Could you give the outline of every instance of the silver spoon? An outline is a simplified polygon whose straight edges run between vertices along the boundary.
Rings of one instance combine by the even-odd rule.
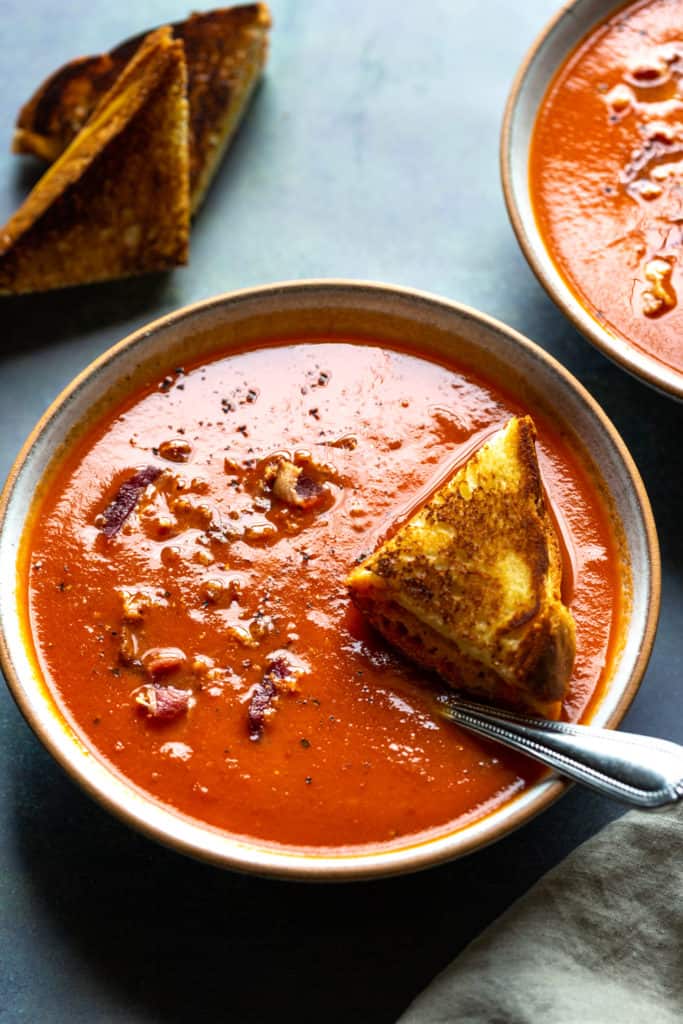
[[[438,715],[468,730],[522,752],[554,769],[560,774],[626,804],[645,809],[654,809],[674,803],[683,798],[683,746],[661,739],[600,728],[534,718],[487,707],[444,694],[435,698]]]

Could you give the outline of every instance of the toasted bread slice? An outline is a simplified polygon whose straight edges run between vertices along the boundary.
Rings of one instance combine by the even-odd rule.
[[[266,61],[271,20],[267,6],[261,2],[191,15],[187,20],[171,25],[175,37],[184,43],[188,70],[188,95],[190,114],[190,192],[193,213],[200,204],[222,155],[237,127]],[[145,36],[140,35],[126,41],[107,54],[78,58],[59,69],[44,82],[20,111],[13,140],[14,153],[31,153],[51,162],[59,156],[82,128],[103,96],[141,45]]]
[[[397,533],[350,573],[346,581],[354,601],[376,628],[413,661],[436,671],[455,688],[491,702],[530,710],[557,719],[575,656],[575,631],[572,616],[561,600],[562,561],[560,547],[546,504],[535,449],[535,430],[531,417],[513,418],[465,463]]]
[[[51,289],[168,268],[187,261],[190,216],[189,209],[188,118],[185,62],[182,42],[173,40],[170,28],[162,28],[151,34],[96,108],[88,124],[37,184],[20,208],[0,232],[0,292],[18,293]]]
[[[193,15],[176,28],[178,37],[183,39],[188,63],[188,95],[190,106],[190,184],[192,213],[196,212],[204,197],[214,174],[239,124],[265,65],[268,51],[268,31],[272,22],[266,4],[258,3]]]

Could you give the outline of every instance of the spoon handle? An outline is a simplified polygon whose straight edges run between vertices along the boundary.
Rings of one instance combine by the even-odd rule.
[[[665,740],[590,726],[539,719],[482,706],[447,695],[436,697],[437,710],[441,716],[471,731],[522,752],[554,769],[560,774],[619,801],[639,808],[652,809],[675,803],[683,797],[683,747]]]

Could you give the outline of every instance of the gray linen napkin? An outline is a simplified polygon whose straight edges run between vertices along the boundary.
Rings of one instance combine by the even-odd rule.
[[[400,1019],[400,1024],[595,1024],[682,1024],[683,1014],[683,807],[660,812],[630,812],[581,846],[547,874],[478,937],[423,992]]]

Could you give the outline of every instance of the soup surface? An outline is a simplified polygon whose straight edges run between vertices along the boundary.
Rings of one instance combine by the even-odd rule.
[[[559,269],[585,307],[607,327],[666,364],[683,372],[683,266],[680,255],[683,236],[683,0],[655,0],[627,5],[580,44],[557,73],[540,108],[532,141],[530,160],[530,186],[539,228]]]
[[[538,773],[530,763],[438,720],[429,708],[434,685],[374,637],[346,596],[344,575],[512,414],[527,411],[482,381],[416,355],[366,343],[322,340],[253,348],[194,367],[177,367],[92,428],[61,465],[35,511],[27,556],[29,618],[37,656],[49,688],[78,735],[120,774],[175,811],[226,831],[296,848],[380,846],[480,817],[521,791]],[[568,595],[577,626],[577,658],[564,713],[573,720],[581,717],[598,689],[615,646],[621,602],[617,552],[597,489],[568,447],[537,417],[540,461],[547,491],[562,517],[572,569]],[[322,488],[322,500],[306,509],[278,500],[267,477],[275,459],[285,454]],[[171,689],[173,709],[150,706],[150,673]],[[138,504],[116,533],[111,517],[131,486]]]

